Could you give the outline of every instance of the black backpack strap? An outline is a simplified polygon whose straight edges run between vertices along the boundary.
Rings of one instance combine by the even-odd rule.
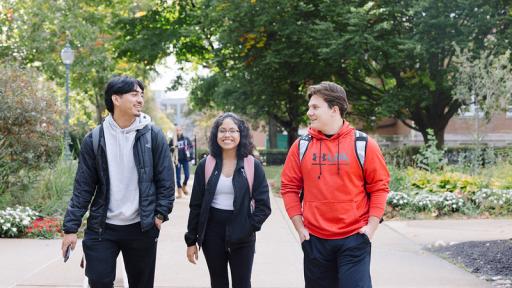
[[[95,156],[97,155],[99,144],[100,133],[101,127],[102,124],[101,124],[97,126],[92,130],[93,146]]]

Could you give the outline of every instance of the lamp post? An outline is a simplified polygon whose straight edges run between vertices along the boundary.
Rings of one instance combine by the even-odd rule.
[[[62,49],[60,54],[62,62],[65,64],[66,70],[66,94],[65,99],[66,111],[64,123],[65,124],[64,137],[64,144],[65,148],[64,153],[64,157],[67,161],[71,159],[71,153],[69,147],[70,140],[69,135],[69,76],[70,66],[74,60],[74,52],[68,42],[65,47]]]

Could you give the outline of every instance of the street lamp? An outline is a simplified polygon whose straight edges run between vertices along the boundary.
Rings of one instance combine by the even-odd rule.
[[[66,94],[65,98],[66,112],[64,124],[65,124],[64,137],[65,150],[64,151],[64,156],[66,160],[71,160],[71,153],[69,147],[70,140],[69,135],[69,74],[70,66],[74,60],[74,52],[68,42],[65,47],[61,51],[60,55],[63,63],[65,64],[66,70]]]

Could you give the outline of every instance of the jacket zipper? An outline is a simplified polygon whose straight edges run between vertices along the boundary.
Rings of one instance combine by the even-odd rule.
[[[201,234],[200,234],[202,238],[201,241],[201,245],[203,241],[205,233],[206,227],[208,221],[209,215],[209,206],[208,209],[208,213],[206,215],[206,221],[204,225],[203,226]],[[218,170],[214,170],[213,179],[216,179],[218,172]],[[206,189],[207,183],[205,183],[205,191]]]

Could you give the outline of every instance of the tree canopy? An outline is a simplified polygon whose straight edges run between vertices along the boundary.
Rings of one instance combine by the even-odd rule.
[[[197,78],[193,84],[192,105],[198,109],[211,108],[237,111],[257,119],[270,117],[287,130],[291,141],[295,139],[299,125],[305,122],[306,102],[304,91],[308,85],[324,80],[335,81],[346,87],[353,106],[352,114],[371,126],[383,117],[393,117],[421,133],[427,141],[427,130],[432,129],[440,146],[444,143],[444,131],[449,121],[465,103],[452,96],[453,85],[455,44],[477,56],[485,48],[497,54],[509,47],[511,15],[510,1],[472,1],[468,0],[448,1],[423,0],[409,1],[325,1],[254,1],[178,1],[163,3],[135,21],[131,18],[121,19],[126,32],[118,38],[117,47],[120,55],[151,65],[172,52],[182,61],[194,61],[212,70],[210,76]],[[485,39],[497,39],[492,47],[484,47]],[[154,49],[145,49],[149,43]]]

